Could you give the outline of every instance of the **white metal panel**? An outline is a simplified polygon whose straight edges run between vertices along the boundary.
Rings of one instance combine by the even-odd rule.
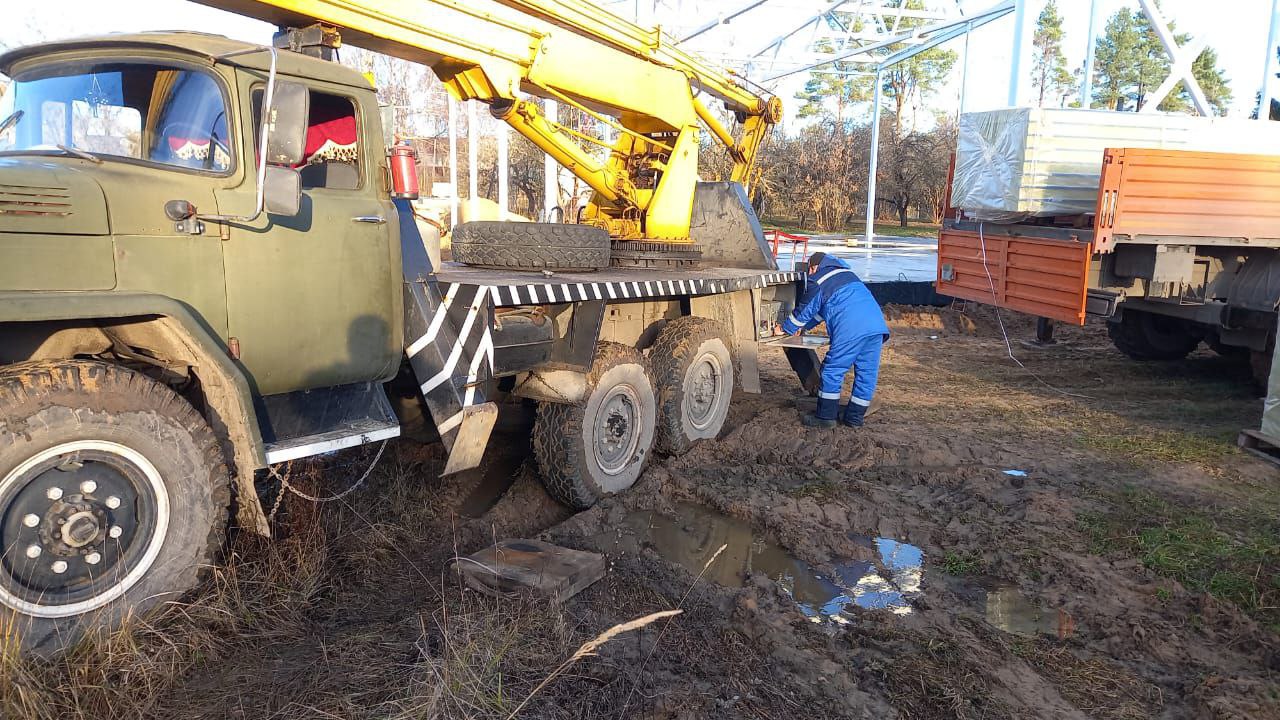
[[[1029,216],[1068,215],[1094,212],[1104,150],[1110,148],[1182,149],[1210,152],[1280,154],[1280,123],[1253,123],[1242,119],[1206,118],[1185,115],[1118,112],[1093,110],[1019,108],[961,114],[951,203],[979,218],[996,221],[1016,221]]]

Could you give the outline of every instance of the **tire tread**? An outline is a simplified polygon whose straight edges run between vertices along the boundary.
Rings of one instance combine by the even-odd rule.
[[[0,368],[0,437],[23,433],[22,419],[52,406],[67,407],[78,413],[86,406],[85,394],[120,398],[100,410],[111,412],[114,404],[132,410],[149,410],[177,421],[192,437],[200,449],[204,466],[210,468],[214,477],[225,479],[209,490],[215,506],[224,510],[213,523],[193,566],[183,569],[175,584],[185,588],[195,587],[210,573],[224,546],[232,497],[232,484],[219,441],[209,425],[190,403],[163,384],[127,368],[99,361],[60,359],[17,363]],[[31,639],[41,652],[40,644],[67,640],[47,637]]]
[[[611,242],[607,233],[602,229],[587,225],[485,221],[463,223],[455,230],[451,246],[454,259],[465,264],[492,267],[532,270],[549,269],[597,269],[609,266]]]
[[[721,324],[709,318],[686,316],[669,321],[658,335],[650,351],[658,396],[658,424],[655,444],[660,451],[670,455],[679,455],[688,451],[694,443],[683,432],[680,404],[686,365],[694,359],[690,356],[708,339],[720,339],[730,352],[732,362],[733,346]]]
[[[545,489],[556,500],[574,509],[581,510],[589,508],[599,500],[599,493],[587,483],[586,459],[578,441],[583,433],[583,405],[539,402],[533,433],[534,454]],[[643,354],[634,348],[615,342],[601,342],[597,345],[595,359],[587,378],[588,396],[602,376],[608,369],[620,364],[637,363],[644,367],[652,385],[654,376]]]

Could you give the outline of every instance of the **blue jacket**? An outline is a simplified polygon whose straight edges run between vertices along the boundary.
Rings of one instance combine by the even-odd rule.
[[[829,254],[822,262],[815,273],[809,276],[805,291],[795,310],[783,323],[784,330],[791,335],[802,329],[810,329],[825,320],[833,345],[849,343],[873,335],[883,335],[887,341],[889,332],[880,307],[869,290],[843,260]]]

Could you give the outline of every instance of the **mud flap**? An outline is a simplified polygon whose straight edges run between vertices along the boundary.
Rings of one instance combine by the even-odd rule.
[[[445,470],[442,474],[447,475],[477,467],[482,459],[498,414],[496,403],[488,402],[463,408],[459,428],[453,440]]]
[[[407,202],[397,200],[402,250],[405,352],[433,421],[449,454],[445,475],[479,465],[497,414],[496,405],[487,401],[486,390],[492,384],[494,351],[492,332],[493,310],[489,293],[482,287],[455,284],[443,289],[437,281]]]

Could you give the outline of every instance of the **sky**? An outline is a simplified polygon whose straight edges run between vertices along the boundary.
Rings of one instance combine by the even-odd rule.
[[[43,40],[106,32],[175,29],[200,30],[253,42],[270,43],[272,26],[184,0],[133,0],[111,3],[94,0],[8,0],[5,23],[0,24],[0,46],[22,45]],[[1217,51],[1234,93],[1231,115],[1249,115],[1263,75],[1271,0],[1162,0],[1163,11],[1177,22],[1177,30],[1202,34]],[[829,0],[767,0],[761,6],[690,41],[687,46],[714,58],[738,62],[829,4]],[[974,31],[969,40],[965,110],[980,110],[1007,107],[1013,24],[1012,14]],[[601,4],[631,20],[638,17],[642,25],[658,24],[677,37],[717,15],[744,5],[742,0],[605,0]],[[1057,0],[1065,22],[1064,48],[1074,68],[1084,62],[1091,0]],[[927,102],[926,109],[953,112],[958,106],[961,73],[960,62],[946,86]],[[802,73],[772,84],[772,89],[783,99],[790,119],[799,103],[793,98],[805,79]],[[1099,35],[1107,17],[1122,7],[1137,8],[1137,0],[1097,0]],[[808,38],[803,31],[787,42],[780,56],[799,57]],[[996,0],[960,0],[959,5],[968,15],[994,4]],[[1029,23],[1033,24],[1046,0],[1027,0]],[[962,54],[965,42],[957,38],[946,46]],[[1023,103],[1031,101],[1030,80],[1024,80]],[[1028,78],[1031,66],[1029,41],[1023,67]],[[951,7],[953,0],[934,0],[933,5]]]

